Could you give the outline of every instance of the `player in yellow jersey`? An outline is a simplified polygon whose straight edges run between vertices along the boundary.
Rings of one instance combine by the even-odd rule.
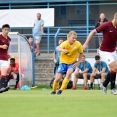
[[[56,91],[59,84],[59,82],[63,75],[64,74],[66,73],[66,75],[62,83],[62,85],[60,89],[59,89],[57,93],[58,95],[62,93],[62,92],[66,87],[69,82],[71,75],[74,71],[76,67],[77,67],[81,60],[83,53],[82,44],[78,41],[76,40],[77,36],[77,33],[74,31],[70,31],[67,36],[69,38],[60,45],[56,48],[56,50],[61,52],[60,58],[60,62],[56,75],[53,85],[53,92],[52,90],[51,94],[56,94]],[[77,60],[78,58],[78,62]]]

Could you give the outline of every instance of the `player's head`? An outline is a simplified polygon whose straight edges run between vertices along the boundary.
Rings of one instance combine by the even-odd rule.
[[[33,38],[31,37],[30,38],[29,36],[28,41],[31,45],[33,41]]]
[[[2,31],[3,35],[7,36],[9,32],[10,26],[9,24],[4,24],[2,27]]]
[[[103,13],[100,14],[100,19],[103,20],[105,19],[105,14]]]
[[[63,41],[63,39],[61,38],[59,38],[58,43],[59,46]]]
[[[96,55],[95,58],[96,63],[100,63],[100,56],[98,55]]]
[[[37,19],[40,20],[41,18],[41,14],[39,13],[37,13]]]
[[[12,58],[10,60],[10,65],[13,66],[15,65],[15,60],[16,59]]]
[[[77,33],[74,31],[70,31],[67,36],[69,43],[72,44],[76,41],[77,37]]]
[[[114,22],[117,27],[117,11],[114,15]]]
[[[83,63],[85,63],[85,55],[83,55],[81,61]]]

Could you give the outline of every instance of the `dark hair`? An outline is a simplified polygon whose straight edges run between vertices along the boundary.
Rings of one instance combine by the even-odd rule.
[[[95,57],[95,60],[99,60],[100,58],[99,54],[98,56],[97,54]]]
[[[9,60],[16,61],[14,60],[16,59],[12,58]]]
[[[2,24],[2,29],[6,28],[10,28],[10,25],[8,24],[4,24],[3,26]]]

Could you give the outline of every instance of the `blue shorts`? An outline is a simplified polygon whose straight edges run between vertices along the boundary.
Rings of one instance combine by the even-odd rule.
[[[65,74],[66,73],[68,69],[72,68],[73,70],[74,71],[75,71],[75,67],[73,66],[75,62],[71,64],[68,64],[60,63],[58,68],[57,73],[64,73]]]

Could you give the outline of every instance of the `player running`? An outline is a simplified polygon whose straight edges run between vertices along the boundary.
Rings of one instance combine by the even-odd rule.
[[[67,36],[69,38],[60,45],[56,48],[58,52],[59,50],[61,53],[60,58],[60,62],[56,75],[53,85],[53,92],[52,90],[51,94],[56,94],[56,91],[59,84],[59,82],[63,75],[64,74],[66,73],[66,75],[62,83],[62,85],[60,89],[59,89],[57,93],[58,95],[62,93],[62,92],[66,87],[69,82],[71,75],[74,71],[76,67],[77,67],[81,60],[83,53],[83,51],[81,43],[78,41],[76,41],[77,35],[77,33],[73,31],[70,31]],[[78,62],[77,60],[78,57]],[[79,58],[78,56],[79,54]]]
[[[117,92],[115,88],[115,84],[117,69],[117,55],[116,50],[117,34],[117,11],[114,15],[114,16],[113,20],[108,22],[104,23],[92,31],[91,31],[84,44],[83,47],[84,51],[86,49],[89,42],[96,33],[102,32],[103,34],[103,39],[99,49],[99,53],[102,59],[102,60],[106,62],[110,69],[110,70],[107,75],[107,77],[103,84],[101,86],[102,90],[103,88],[103,93],[106,94],[107,94],[107,86],[110,81],[111,83],[111,93],[113,94],[117,94]]]
[[[8,24],[4,24],[2,27],[2,34],[0,34],[0,67],[1,71],[0,86],[0,93],[1,93],[8,90],[6,86],[8,86],[6,84],[6,80],[7,70],[9,65],[8,60],[9,54],[8,56],[8,51],[9,45],[11,40],[8,36],[9,31],[10,27]]]

